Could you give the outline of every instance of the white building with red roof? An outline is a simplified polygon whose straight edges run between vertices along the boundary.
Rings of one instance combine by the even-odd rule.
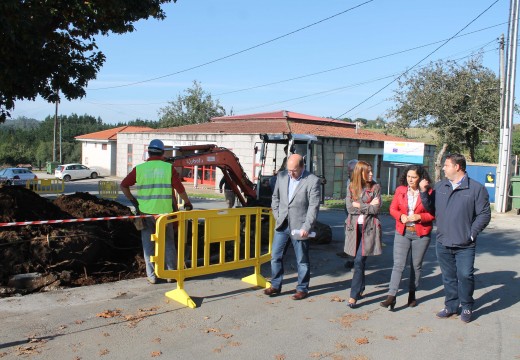
[[[117,145],[118,135],[125,132],[136,133],[153,130],[153,128],[136,126],[124,126],[115,128],[87,134],[76,136],[75,139],[82,143],[81,153],[82,153],[81,163],[87,166],[94,167],[99,171],[100,175],[105,176],[114,176],[117,172]]]
[[[383,163],[383,150],[385,141],[413,141],[404,138],[356,128],[356,124],[282,110],[283,111],[212,118],[209,122],[162,129],[135,130],[125,129],[117,133],[116,177],[125,177],[134,166],[144,162],[147,145],[154,138],[162,139],[166,146],[178,146],[208,144],[215,144],[229,149],[235,153],[249,178],[253,180],[257,179],[258,161],[254,146],[261,141],[258,134],[281,134],[286,133],[315,135],[321,144],[325,164],[324,173],[326,180],[325,197],[340,198],[345,197],[345,184],[347,175],[346,164],[351,159],[365,160],[373,165],[374,176],[381,185],[384,193],[395,190],[398,170]],[[198,181],[194,182],[200,187],[218,188],[221,172],[210,168],[198,169]],[[424,165],[433,168],[435,146],[425,144]],[[90,164],[94,165],[91,151],[96,145],[84,146]],[[184,177],[189,181],[195,176],[185,169]],[[273,173],[268,163],[264,172]],[[92,134],[83,135],[91,140]]]

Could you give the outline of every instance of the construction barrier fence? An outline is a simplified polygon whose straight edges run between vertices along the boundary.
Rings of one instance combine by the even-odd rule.
[[[26,188],[31,190],[36,193],[40,194],[59,193],[63,193],[65,188],[64,181],[59,179],[39,179],[35,180],[27,180],[25,186]]]
[[[98,183],[98,191],[99,197],[104,198],[111,199],[113,200],[117,198],[119,194],[119,183],[116,181],[112,181],[100,180]]]
[[[156,231],[151,238],[155,243],[155,255],[151,257],[151,261],[155,263],[155,270],[157,277],[165,279],[175,279],[177,283],[177,288],[164,294],[169,298],[194,309],[196,305],[184,289],[184,282],[186,278],[217,273],[249,267],[253,267],[255,273],[242,279],[246,283],[261,287],[268,288],[271,284],[260,274],[260,268],[262,264],[270,261],[274,231],[274,220],[271,209],[259,207],[184,211],[160,216],[156,223]],[[177,269],[172,270],[166,269],[165,258],[165,252],[166,226],[172,222],[176,228]]]

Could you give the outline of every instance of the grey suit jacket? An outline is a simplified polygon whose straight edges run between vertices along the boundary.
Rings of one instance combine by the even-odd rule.
[[[304,170],[300,181],[294,192],[292,199],[288,199],[288,194],[289,176],[287,171],[282,171],[278,173],[276,182],[272,197],[272,203],[271,205],[274,217],[276,220],[275,229],[280,229],[286,219],[291,231],[303,229],[309,232],[315,224],[319,209],[320,201],[320,179],[316,176]]]

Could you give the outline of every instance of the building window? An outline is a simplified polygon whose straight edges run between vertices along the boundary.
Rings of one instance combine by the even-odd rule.
[[[102,150],[107,150],[107,144],[102,144]]]
[[[345,167],[344,164],[344,153],[334,153],[334,163],[333,186],[333,198],[341,198],[342,196],[344,184],[343,175]]]
[[[127,149],[127,173],[130,173],[133,167],[133,146],[132,144],[128,144]]]

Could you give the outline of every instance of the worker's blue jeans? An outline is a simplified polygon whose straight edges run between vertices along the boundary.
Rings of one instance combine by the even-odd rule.
[[[280,231],[275,231],[272,248],[271,270],[272,270],[271,286],[277,289],[281,289],[284,272],[284,267],[283,258],[286,253],[290,243],[292,243],[295,253],[297,265],[298,277],[298,284],[296,290],[298,291],[307,293],[309,291],[310,273],[309,248],[310,240],[293,240],[290,235],[291,228],[287,227]]]
[[[151,241],[151,235],[155,233],[156,221],[154,217],[143,218],[145,227],[141,231],[141,237],[143,248],[144,259],[146,264],[146,270],[147,276],[151,281],[156,279],[154,268],[154,264],[150,260],[150,256],[155,255],[155,242]],[[165,258],[166,269],[170,269],[172,270],[176,269],[177,255],[175,244],[175,234],[173,224],[169,223],[166,227],[166,233]]]

